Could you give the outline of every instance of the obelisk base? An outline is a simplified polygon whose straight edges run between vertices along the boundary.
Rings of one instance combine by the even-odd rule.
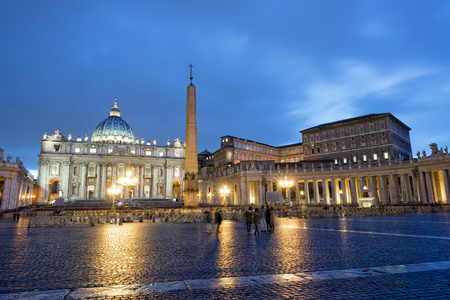
[[[199,206],[199,202],[198,191],[197,192],[193,191],[184,191],[184,196],[183,194],[184,202],[184,206],[187,207],[197,207]]]

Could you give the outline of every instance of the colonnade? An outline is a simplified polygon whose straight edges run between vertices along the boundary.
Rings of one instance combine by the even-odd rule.
[[[34,184],[33,180],[25,176],[20,176],[15,170],[12,172],[5,173],[0,175],[0,177],[3,177],[3,187],[1,195],[1,205],[0,207],[1,211],[13,209],[23,206],[31,205],[35,198],[34,189]]]
[[[231,171],[220,173],[211,178],[206,178],[200,183],[201,193],[200,202],[205,203],[244,205],[254,204],[259,205],[266,203],[268,192],[279,192],[282,203],[294,205],[346,205],[361,206],[364,199],[370,199],[372,205],[400,205],[423,204],[450,204],[450,158],[438,163],[401,163],[389,167],[379,168],[373,167],[353,169],[322,169],[318,171],[303,170],[292,164],[278,164],[282,166],[274,169],[236,167]],[[220,188],[225,185],[229,186],[231,190],[226,199],[220,196]],[[294,183],[290,188],[281,187],[279,183],[286,178]],[[212,192],[205,193],[206,189]]]

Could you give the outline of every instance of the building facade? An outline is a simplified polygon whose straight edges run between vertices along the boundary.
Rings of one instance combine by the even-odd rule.
[[[150,141],[143,139],[136,138],[130,125],[122,119],[116,102],[110,112],[110,116],[101,122],[94,130],[90,140],[88,136],[72,139],[70,132],[66,137],[57,129],[53,135],[44,134],[41,143],[41,150],[39,156],[38,184],[41,189],[39,200],[39,204],[45,204],[57,199],[62,199],[66,202],[98,200],[105,200],[111,197],[108,193],[108,189],[116,185],[121,191],[116,198],[130,198],[136,200],[161,199],[181,200],[183,187],[185,146],[177,137],[172,143],[169,139],[165,145],[157,145],[156,140]],[[119,178],[127,177],[127,171],[130,176],[138,178],[135,186],[127,188],[118,184]]]
[[[449,180],[450,160],[447,147],[439,150],[435,144],[431,144],[431,154],[427,155],[425,151],[417,154],[417,158],[412,157],[409,134],[410,128],[390,114],[375,114],[324,124],[301,131],[303,144],[299,144],[276,147],[229,136],[222,137],[221,149],[205,159],[209,165],[201,169],[200,191],[199,198],[201,203],[227,205],[265,204],[268,194],[278,193],[283,203],[294,205],[346,205],[361,206],[370,193],[371,205],[438,204],[450,204],[450,184]],[[221,195],[220,191],[226,185],[230,191],[229,195]],[[280,183],[287,179],[293,184],[289,187],[283,187]]]
[[[0,205],[1,211],[11,210],[30,205],[36,201],[35,184],[33,176],[23,165],[18,156],[14,162],[9,154],[5,160],[3,157],[3,149],[0,148]]]

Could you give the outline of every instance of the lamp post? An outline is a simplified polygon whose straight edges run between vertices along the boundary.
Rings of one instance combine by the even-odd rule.
[[[226,197],[229,195],[230,191],[226,185],[224,187],[220,189],[220,193],[222,197],[223,195],[224,200],[225,201],[223,201],[226,206]]]
[[[129,188],[130,188],[134,187],[137,183],[138,179],[135,177],[130,176],[132,175],[131,171],[127,171],[126,173],[126,177],[122,177],[118,179],[118,183],[123,186],[126,186],[127,188],[127,192],[126,190],[127,195],[126,200],[126,208],[128,208],[129,204]]]
[[[120,190],[115,186],[117,185],[113,185],[112,187],[107,190],[108,194],[112,195],[113,198],[112,203],[112,210],[116,209],[115,208],[115,196],[119,194],[120,192]]]
[[[285,179],[280,181],[279,182],[279,183],[282,188],[286,188],[286,196],[288,199],[288,189],[289,189],[293,186],[294,182],[292,180],[288,180],[286,176],[285,175]],[[290,192],[289,195],[289,203],[291,207],[292,205],[292,203],[290,197]]]

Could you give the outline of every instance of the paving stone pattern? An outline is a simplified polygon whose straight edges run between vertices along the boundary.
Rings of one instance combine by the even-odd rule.
[[[299,273],[414,264],[432,262],[450,261],[450,213],[420,214],[413,213],[394,216],[357,217],[325,219],[296,219],[280,218],[276,220],[275,233],[263,233],[259,236],[247,235],[244,222],[223,222],[220,233],[207,233],[205,224],[199,223],[170,224],[150,221],[129,223],[123,225],[101,224],[94,226],[77,226],[34,228],[26,229],[27,219],[22,219],[16,224],[10,219],[0,219],[0,299],[12,293],[126,285],[201,279]],[[191,299],[361,299],[447,299],[450,294],[450,269],[400,274],[302,282],[276,283],[221,288],[197,289],[171,293],[165,292],[134,296],[112,295],[108,299]]]

